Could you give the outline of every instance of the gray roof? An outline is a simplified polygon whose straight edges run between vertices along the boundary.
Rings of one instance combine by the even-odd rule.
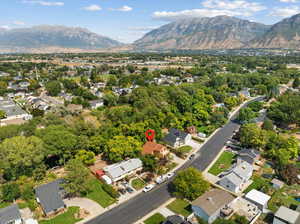
[[[167,217],[167,220],[162,223],[164,224],[183,224],[184,222],[183,218],[177,215],[175,215]]]
[[[39,186],[35,189],[36,197],[38,198],[41,205],[43,209],[46,214],[53,212],[66,206],[65,205],[63,201],[64,188],[60,185],[63,183],[63,179],[58,179],[58,180]]]
[[[6,99],[0,100],[0,110],[4,111],[6,113],[7,117],[20,115],[27,114],[20,106],[14,103],[11,99],[7,98]]]
[[[174,145],[176,142],[178,137],[180,140],[184,140],[189,134],[183,131],[173,128],[171,128],[168,133],[163,140],[165,142],[171,145]]]
[[[226,180],[232,183],[236,186],[240,186],[243,182],[243,179],[236,174],[232,172],[222,178],[221,181]]]
[[[233,172],[240,177],[245,179],[250,176],[252,175],[253,169],[252,165],[248,164],[250,163],[244,162],[240,164],[234,168],[232,172]]]
[[[13,221],[21,219],[21,215],[19,209],[17,205],[13,205],[0,209],[0,224],[7,224]]]
[[[141,160],[136,158],[137,159],[132,159],[125,161],[123,161],[119,163],[113,164],[102,169],[108,174],[108,175],[114,179],[115,179],[124,175],[128,173],[137,169],[142,168],[143,165]]]
[[[287,221],[289,223],[296,224],[300,223],[300,213],[296,211],[295,211],[283,206],[281,206],[275,214],[275,217],[277,217],[282,220]]]

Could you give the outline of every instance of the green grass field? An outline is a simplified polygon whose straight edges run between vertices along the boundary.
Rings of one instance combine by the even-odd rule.
[[[102,185],[100,181],[98,179],[94,178],[93,178],[90,183],[91,188],[91,192],[90,192],[85,196],[88,198],[96,202],[105,208],[114,203],[115,203],[116,200],[113,198],[107,193],[102,189]]]
[[[48,220],[43,220],[38,223],[42,224],[73,224],[81,220],[82,219],[77,219],[75,218],[75,214],[79,211],[79,207],[69,207],[67,211],[64,213],[59,215],[52,219]]]
[[[234,161],[235,156],[236,155],[230,152],[227,151],[223,152],[219,158],[214,164],[208,172],[216,176],[225,171],[229,169],[232,165]]]
[[[175,213],[178,214],[180,214],[186,217],[190,215],[192,213],[189,202],[185,201],[187,200],[180,199],[176,199],[176,200],[169,204],[167,207],[169,209]]]
[[[164,215],[163,217],[160,213],[157,213],[153,215],[144,221],[145,224],[160,224],[164,221],[165,221]]]

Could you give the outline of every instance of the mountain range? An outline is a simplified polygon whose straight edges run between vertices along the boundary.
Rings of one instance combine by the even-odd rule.
[[[146,33],[142,38],[129,45],[125,45],[117,41],[104,36],[99,35],[86,29],[61,26],[37,26],[29,28],[15,29],[0,29],[0,52],[27,52],[34,53],[69,52],[104,51],[149,51],[172,50],[176,49],[183,50],[224,49],[249,48],[281,48],[300,49],[300,13],[289,18],[287,18],[273,25],[266,25],[259,23],[228,16],[224,16],[183,19],[170,23]]]

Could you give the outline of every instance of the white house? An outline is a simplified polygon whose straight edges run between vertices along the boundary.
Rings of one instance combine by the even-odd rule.
[[[264,211],[267,207],[268,202],[271,198],[270,196],[254,189],[253,189],[245,195],[245,198],[249,201],[255,204],[260,210]]]
[[[177,129],[171,128],[168,133],[163,140],[166,144],[174,148],[177,148],[187,144],[192,138],[191,134],[189,134],[183,131]]]
[[[237,193],[243,190],[243,188],[247,182],[248,182],[251,177],[253,173],[253,166],[246,162],[243,162],[235,167],[230,173],[222,178],[218,183],[219,185],[232,192]]]
[[[300,213],[296,211],[295,211],[283,206],[281,206],[277,211],[274,216],[273,223],[274,224],[300,224]]]
[[[113,181],[111,182],[116,182],[120,180],[121,180],[127,176],[131,175],[135,173],[143,168],[143,165],[141,160],[137,158],[133,159],[132,159],[107,166],[108,167],[103,168],[104,171],[106,176],[110,178]]]

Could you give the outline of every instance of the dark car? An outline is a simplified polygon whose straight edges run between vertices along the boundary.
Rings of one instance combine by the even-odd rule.
[[[191,160],[195,158],[195,154],[191,154],[193,155],[190,155],[189,159]]]
[[[135,191],[130,187],[126,187],[126,191],[129,193],[133,193]]]

